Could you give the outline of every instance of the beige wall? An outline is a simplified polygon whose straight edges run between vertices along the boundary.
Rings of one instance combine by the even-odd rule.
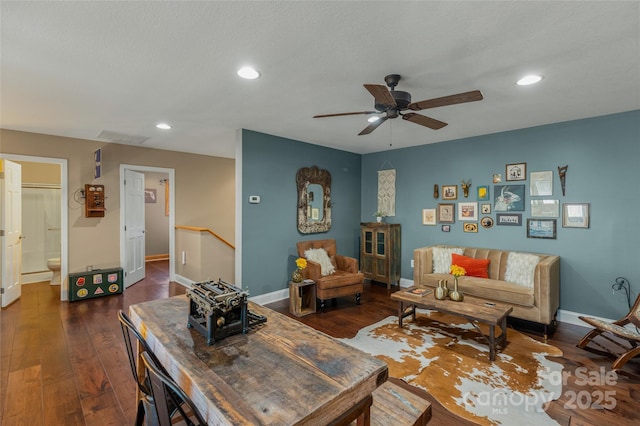
[[[120,215],[119,182],[120,164],[126,164],[153,167],[171,168],[175,170],[176,215],[175,224],[210,228],[227,240],[234,244],[235,214],[235,160],[231,159],[101,142],[0,129],[0,153],[68,159],[69,209],[69,272],[83,271],[88,264],[96,268],[120,265],[119,256]],[[104,218],[84,218],[84,206],[74,200],[74,193],[88,183],[105,185],[105,204],[107,211]],[[94,151],[102,147],[102,177],[94,180]]]
[[[36,163],[32,162],[14,161],[21,165],[21,174],[23,183],[38,184],[60,185],[60,166],[56,164]]]

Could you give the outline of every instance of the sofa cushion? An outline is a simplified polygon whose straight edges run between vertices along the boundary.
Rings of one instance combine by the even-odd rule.
[[[525,287],[532,288],[534,287],[534,279],[535,269],[541,258],[537,255],[526,253],[510,252],[507,259],[507,268],[505,274],[505,281],[512,282]]]
[[[433,252],[433,273],[447,274],[450,272],[451,262],[451,254],[454,253],[461,255],[463,254],[463,248],[447,247],[433,247],[432,254]]]
[[[466,273],[465,275],[467,276],[483,278],[489,278],[488,271],[488,267],[490,263],[490,259],[477,259],[470,257],[465,256],[453,253],[451,255],[451,264],[459,266],[465,269]]]
[[[321,270],[321,275],[325,276],[333,274],[335,272],[335,268],[328,255],[326,251],[321,248],[316,249],[308,249],[303,253],[306,259],[320,264]]]

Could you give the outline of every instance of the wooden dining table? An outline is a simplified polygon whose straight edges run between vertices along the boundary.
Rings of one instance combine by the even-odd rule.
[[[387,379],[388,369],[384,362],[284,315],[249,301],[249,312],[265,316],[267,321],[249,329],[248,333],[229,336],[208,346],[204,337],[198,331],[188,328],[189,299],[183,295],[131,305],[129,310],[131,320],[145,338],[164,368],[191,398],[209,425],[346,425],[357,419],[358,425],[369,425],[373,391]]]

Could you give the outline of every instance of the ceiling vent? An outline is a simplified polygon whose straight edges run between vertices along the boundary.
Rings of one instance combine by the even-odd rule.
[[[97,136],[97,138],[106,140],[112,142],[116,143],[129,144],[142,144],[150,138],[146,136],[126,134],[113,131],[106,130],[102,130]]]

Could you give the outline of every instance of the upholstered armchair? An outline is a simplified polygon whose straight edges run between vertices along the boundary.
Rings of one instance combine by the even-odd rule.
[[[302,241],[297,243],[298,256],[307,258],[307,266],[303,271],[303,275],[305,279],[311,279],[316,282],[316,293],[317,297],[320,301],[320,309],[324,313],[326,300],[344,296],[355,295],[357,304],[360,304],[360,299],[364,284],[364,275],[358,271],[358,263],[357,259],[336,254],[336,242],[332,239],[327,239],[323,240]],[[318,261],[311,260],[305,253],[310,249],[323,249],[327,255],[331,265],[323,265]],[[327,275],[323,275],[322,266],[330,266],[324,272]],[[336,270],[331,273],[331,269]]]

